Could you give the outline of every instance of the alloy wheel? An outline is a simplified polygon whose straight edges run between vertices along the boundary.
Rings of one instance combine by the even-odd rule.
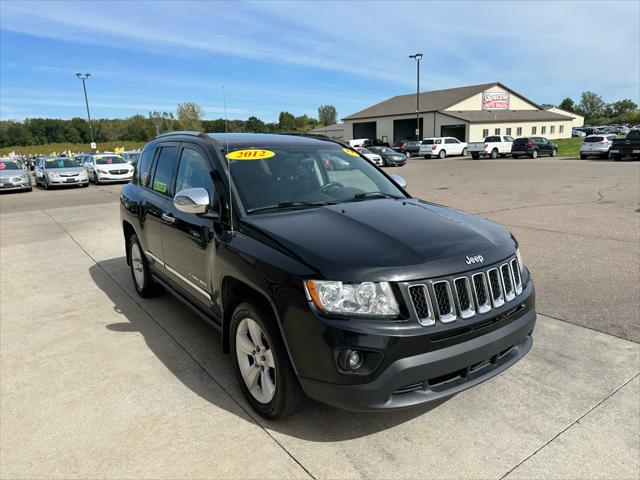
[[[238,365],[245,384],[252,396],[259,402],[263,404],[269,403],[273,399],[276,388],[276,370],[273,354],[262,329],[258,323],[248,317],[241,320],[236,331],[236,353]]]
[[[142,290],[144,287],[145,274],[143,264],[142,255],[138,244],[134,242],[131,246],[131,264],[132,270],[136,284],[139,290]]]

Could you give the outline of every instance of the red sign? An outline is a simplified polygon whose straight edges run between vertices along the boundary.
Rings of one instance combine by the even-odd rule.
[[[510,94],[506,92],[484,92],[482,99],[482,109],[497,110],[508,110],[509,108]]]

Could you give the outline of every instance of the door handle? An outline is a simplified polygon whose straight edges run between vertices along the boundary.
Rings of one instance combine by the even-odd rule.
[[[169,214],[167,214],[163,212],[162,215],[162,219],[167,222],[172,224],[176,222],[176,218]]]

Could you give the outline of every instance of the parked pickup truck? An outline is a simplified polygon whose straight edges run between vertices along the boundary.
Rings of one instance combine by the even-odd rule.
[[[468,144],[468,151],[471,155],[473,159],[477,159],[483,156],[487,156],[493,159],[497,158],[499,156],[505,156],[511,153],[512,145],[514,140],[513,137],[506,135],[495,135],[493,136],[489,136],[485,138],[484,142],[472,142]]]
[[[619,161],[627,157],[638,159],[640,159],[640,129],[635,129],[630,131],[624,139],[614,139],[610,149],[610,155],[615,161]]]

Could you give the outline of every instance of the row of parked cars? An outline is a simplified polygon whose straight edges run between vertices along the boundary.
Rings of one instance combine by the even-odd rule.
[[[127,182],[131,180],[139,152],[125,152],[121,156],[113,153],[65,155],[49,157],[42,156],[29,158],[25,160],[10,158],[0,158],[0,191],[31,191],[33,186],[29,170],[33,170],[35,185],[47,189],[60,186],[72,186],[87,187],[91,180],[96,184],[112,182]]]
[[[629,125],[611,125],[607,126],[594,126],[572,127],[572,137],[583,137],[596,134],[601,135],[606,135],[610,134],[619,135],[627,135],[632,129],[640,129],[640,125],[633,126]]]

